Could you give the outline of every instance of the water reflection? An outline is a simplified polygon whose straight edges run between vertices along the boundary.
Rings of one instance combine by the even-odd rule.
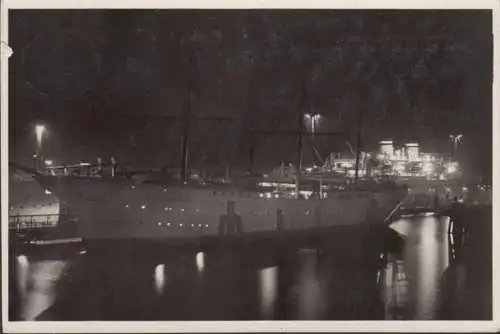
[[[305,320],[312,320],[321,318],[322,308],[322,302],[324,289],[322,289],[318,269],[318,257],[316,251],[307,249],[299,251],[298,270],[298,275],[295,288],[295,293],[297,294],[298,304],[298,318]]]
[[[154,280],[156,292],[161,295],[163,293],[165,285],[165,266],[164,264],[160,264],[155,267],[154,274]]]
[[[274,309],[276,305],[275,303],[277,298],[278,271],[278,267],[269,267],[258,271],[259,291],[259,296],[260,312],[262,319],[274,319]]]
[[[399,319],[402,317],[417,320],[431,320],[436,318],[439,286],[442,275],[449,263],[448,258],[448,239],[447,235],[448,217],[423,216],[410,219],[405,219],[394,223],[391,227],[405,236],[405,249],[401,258],[386,268],[387,275],[407,277],[403,280],[396,280],[397,284],[394,285],[394,280],[387,284],[386,289],[393,290],[393,295],[405,299],[404,303],[394,303],[400,306],[389,307],[395,314],[386,314],[387,318]]]
[[[23,319],[66,320],[320,320],[434,319],[437,300],[438,283],[444,270],[448,264],[447,221],[432,216],[399,221],[391,226],[405,238],[404,250],[383,256],[387,263],[381,268],[379,251],[367,256],[357,240],[329,240],[328,248],[294,250],[281,253],[273,251],[242,252],[228,249],[221,251],[190,253],[180,253],[176,255],[151,254],[138,257],[121,254],[95,254],[90,250],[71,259],[69,269],[63,276],[64,262],[40,261],[36,266],[26,257],[17,257],[16,280],[19,291]],[[38,316],[48,308],[43,317]]]
[[[203,252],[198,252],[196,255],[196,265],[198,273],[203,273],[205,264],[205,253]]]
[[[409,284],[405,267],[404,265],[404,261],[398,259],[394,256],[390,256],[390,258],[385,269],[382,274],[383,278],[382,282],[383,284],[383,295],[385,307],[385,320],[404,320],[409,318],[408,309],[409,309],[408,286]]]
[[[36,317],[53,304],[56,295],[55,290],[56,283],[61,277],[67,265],[65,261],[30,261],[26,255],[19,255],[17,258],[16,275],[16,284],[18,288],[18,294],[20,309],[15,312],[18,316],[19,320],[25,320],[30,321],[35,320]],[[15,294],[11,294],[11,297],[17,298]]]

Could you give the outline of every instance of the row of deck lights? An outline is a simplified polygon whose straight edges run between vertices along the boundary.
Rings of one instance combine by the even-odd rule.
[[[177,227],[175,226],[177,225],[170,222],[165,223],[160,221],[156,224],[161,227]],[[210,226],[207,224],[191,224],[192,229],[193,228],[195,227],[202,228],[207,228]],[[178,227],[182,227],[185,225],[182,223],[177,224]]]
[[[263,215],[272,215],[273,213],[273,211],[256,211],[258,212],[254,212],[254,214],[258,215],[262,214]],[[173,210],[173,208],[167,207],[165,207],[165,211],[172,212]],[[141,209],[144,210],[147,208],[146,205],[141,205]],[[307,216],[310,212],[310,210],[305,210],[304,212]],[[199,209],[195,209],[195,213],[199,213],[200,211]],[[131,205],[127,204],[126,203],[125,208],[129,208],[130,206]],[[180,209],[181,212],[185,212],[185,209],[183,208]],[[170,226],[169,223],[166,225]],[[157,224],[160,225],[160,222]],[[179,225],[182,227],[182,224]],[[208,225],[205,226],[208,227]]]

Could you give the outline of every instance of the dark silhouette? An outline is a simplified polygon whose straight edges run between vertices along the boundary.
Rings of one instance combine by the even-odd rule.
[[[227,201],[227,214],[220,216],[219,231],[219,235],[227,235],[237,233],[243,233],[242,221],[241,216],[235,213],[234,207],[236,203],[233,201]]]
[[[457,197],[455,196],[451,207],[450,214],[450,218],[448,230],[449,234],[453,235],[455,242],[456,247],[460,248],[463,244],[465,240],[464,238],[466,233],[465,219],[466,215],[465,205],[463,203],[459,202]]]

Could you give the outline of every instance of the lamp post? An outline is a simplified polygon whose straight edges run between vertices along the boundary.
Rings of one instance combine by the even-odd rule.
[[[34,164],[36,169],[42,167],[42,148],[43,136],[46,131],[46,129],[45,125],[41,124],[36,124],[34,128],[36,139],[36,150],[34,156]]]
[[[313,164],[315,160],[314,141],[314,135],[316,127],[319,123],[322,117],[321,115],[317,113],[312,113],[314,114],[305,114],[304,116],[305,122],[309,124],[310,126],[312,138],[312,143],[313,145],[312,150],[312,154]]]

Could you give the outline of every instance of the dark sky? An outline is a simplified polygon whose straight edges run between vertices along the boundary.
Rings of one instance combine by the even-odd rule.
[[[247,164],[248,139],[246,128],[253,127],[268,130],[295,130],[301,95],[307,112],[319,112],[324,117],[317,131],[342,131],[345,136],[317,138],[321,153],[344,150],[346,140],[355,144],[357,112],[364,111],[363,139],[365,147],[373,149],[380,138],[392,138],[401,143],[418,140],[425,151],[446,152],[450,150],[449,133],[460,133],[464,135],[459,158],[473,172],[491,173],[492,127],[492,11],[226,11],[132,10],[14,11],[9,12],[9,43],[15,52],[10,59],[10,156],[22,162],[33,153],[35,142],[32,127],[37,120],[46,122],[48,129],[43,148],[45,155],[65,163],[115,155],[119,160],[143,164],[177,164],[180,156],[180,123],[158,117],[164,115],[180,115],[186,104],[189,81],[192,94],[192,112],[199,116],[232,116],[233,122],[198,122],[193,127],[192,159],[195,166],[205,160],[207,164],[218,164],[226,155],[236,167]],[[257,141],[256,162],[262,166],[294,159],[295,138],[291,137],[260,137]],[[306,77],[305,94],[301,94],[302,79]],[[158,116],[140,120],[137,115]]]

